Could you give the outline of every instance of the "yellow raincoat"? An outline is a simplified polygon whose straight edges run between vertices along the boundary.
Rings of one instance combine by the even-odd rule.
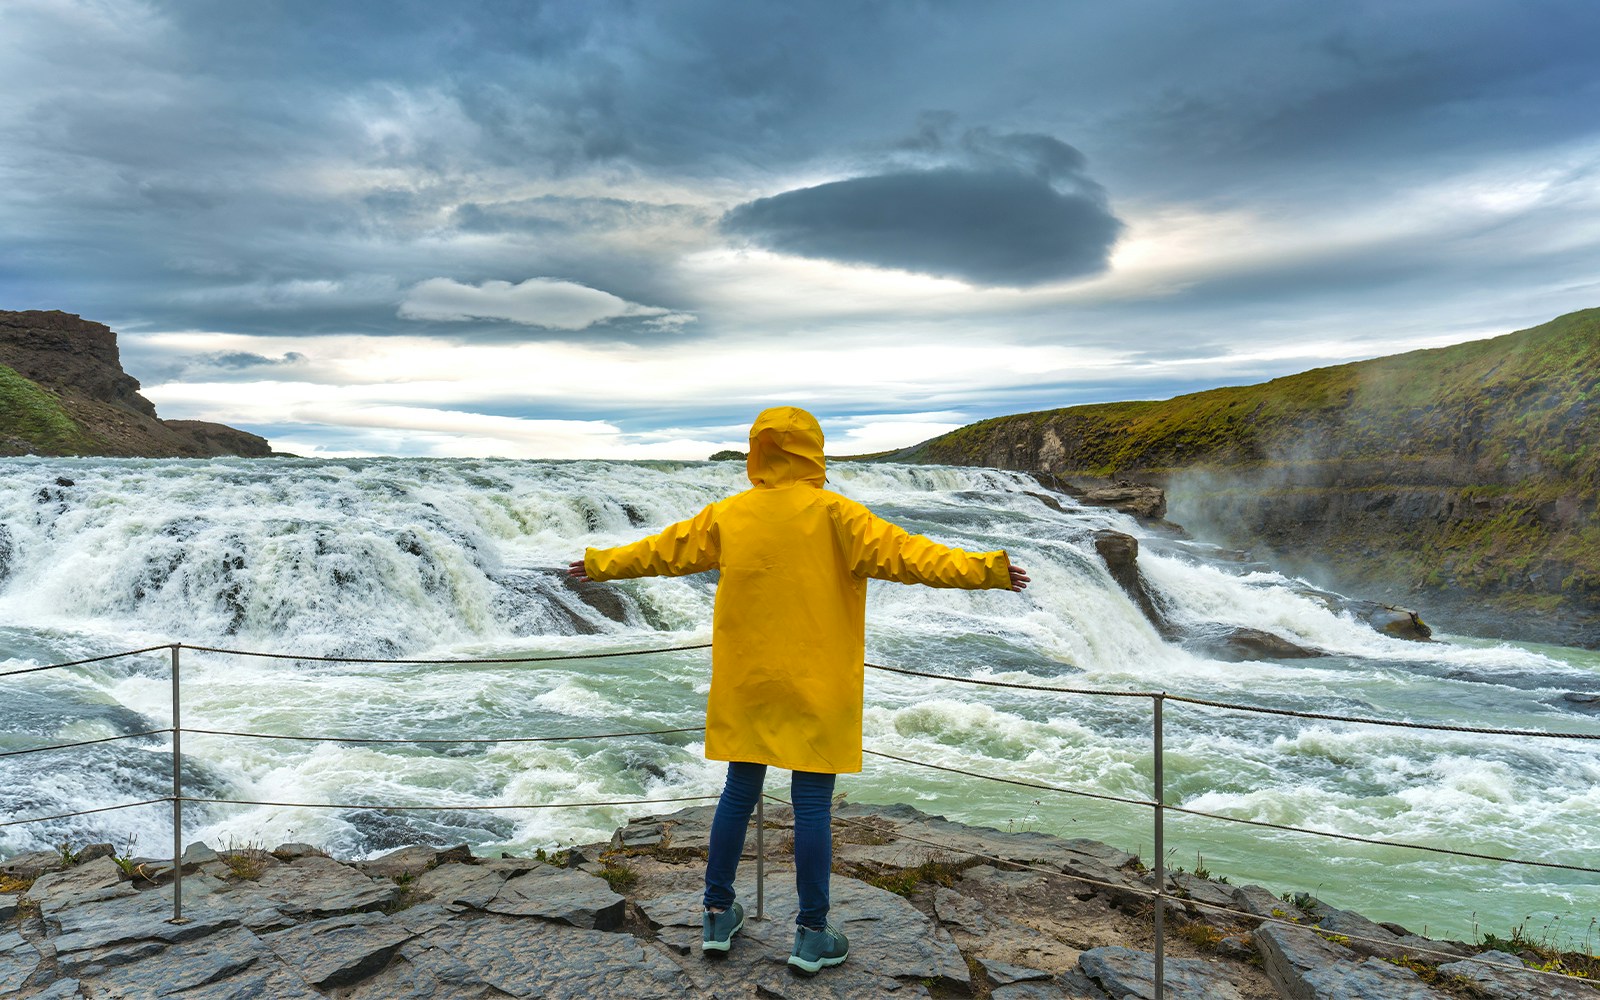
[[[683,575],[714,569],[721,572],[714,608],[712,678],[706,716],[706,755],[709,759],[761,763],[792,770],[832,773],[860,772],[865,611],[868,578],[968,589],[1010,588],[1009,562],[1004,550],[976,555],[911,535],[856,502],[826,490],[822,432],[813,415],[795,407],[779,407],[761,412],[751,429],[747,471],[753,488],[712,504],[653,537],[615,548],[586,550],[584,564],[589,578],[598,581],[656,575]]]

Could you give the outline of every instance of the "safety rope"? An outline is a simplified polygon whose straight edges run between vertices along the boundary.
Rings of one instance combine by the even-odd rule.
[[[6,827],[43,822],[80,816],[157,804],[170,803],[172,797],[164,797],[136,802],[132,802],[115,805],[18,820],[12,820],[0,823],[0,827]]]
[[[173,645],[169,644],[109,654],[77,660],[3,672],[0,672],[0,678],[73,667],[147,653],[171,649]]]
[[[605,807],[715,800],[720,795],[700,795],[662,798],[600,801],[522,804],[409,806],[399,805],[333,803],[311,803],[247,800],[181,796],[179,802],[224,805],[244,805],[291,808],[360,810],[383,811],[425,811],[434,812],[487,811],[521,809],[548,809]]]
[[[73,748],[171,733],[170,727],[142,732],[127,734],[97,739],[27,748],[23,749],[0,752],[0,758],[23,755],[47,751]]]
[[[479,744],[532,743],[577,741],[703,732],[705,727],[689,727],[659,730],[535,737],[463,738],[424,738],[407,739],[334,736],[298,736],[192,728],[184,727],[183,732],[189,733],[261,739],[315,742],[335,742],[373,744]]]
[[[692,645],[635,650],[525,657],[477,658],[452,659],[448,658],[380,658],[301,655],[182,644],[176,644],[181,648],[195,651],[261,658],[313,662],[359,663],[395,665],[458,665],[481,664],[512,664],[597,659],[689,651],[711,648],[710,642]]]

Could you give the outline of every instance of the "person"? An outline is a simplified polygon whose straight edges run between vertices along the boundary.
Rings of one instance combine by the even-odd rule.
[[[713,818],[705,878],[702,949],[707,955],[726,954],[745,917],[732,887],[749,822],[769,766],[791,770],[796,883],[800,904],[790,965],[805,975],[844,961],[850,949],[846,936],[828,920],[832,798],[837,774],[861,771],[865,609],[868,578],[950,588],[1023,590],[1030,577],[1002,551],[976,554],[940,545],[879,518],[861,504],[827,490],[823,435],[816,419],[802,408],[784,406],[763,410],[750,429],[747,472],[752,488],[711,504],[692,517],[631,545],[588,550],[567,571],[578,583],[720,570],[713,611],[712,676],[706,712],[706,758],[729,762],[726,782]]]

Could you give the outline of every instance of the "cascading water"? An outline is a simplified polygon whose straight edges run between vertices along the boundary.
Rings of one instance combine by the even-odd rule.
[[[746,486],[742,464],[376,460],[172,461],[27,459],[0,461],[0,671],[170,642],[311,655],[455,659],[554,655],[689,645],[708,641],[715,575],[572,587],[560,570],[586,547],[636,539]],[[1151,537],[1140,562],[1147,583],[1178,632],[1236,625],[1270,631],[1328,655],[1280,662],[1218,663],[1159,633],[1111,579],[1090,541],[1100,527],[1146,536],[1132,519],[1045,493],[1029,476],[992,470],[835,464],[830,485],[907,528],[965,548],[1007,548],[1035,577],[1027,593],[940,591],[875,582],[869,600],[868,660],[951,675],[1113,690],[1154,690],[1270,707],[1467,725],[1600,733],[1600,720],[1566,695],[1600,686],[1600,654],[1466,639],[1417,644],[1383,636],[1275,574],[1207,558],[1204,546]],[[214,844],[312,841],[349,855],[430,839],[512,850],[602,839],[635,808],[453,810],[449,807],[714,795],[723,769],[702,759],[698,733],[543,743],[365,744],[354,737],[457,740],[669,729],[699,725],[710,673],[705,651],[521,664],[369,664],[266,659],[183,651],[184,727],[326,737],[311,743],[186,733],[186,794],[202,798],[436,806],[425,813],[216,805],[188,809],[185,838]],[[1600,744],[1391,729],[1173,705],[1166,712],[1168,802],[1240,818],[1575,865],[1590,864],[1600,801]],[[1503,932],[1529,915],[1582,929],[1600,910],[1600,875],[1505,865],[1171,815],[1168,862],[1327,898],[1437,935]],[[1102,794],[1148,799],[1153,775],[1149,701],[989,688],[868,671],[866,746],[919,761]],[[0,679],[0,751],[154,730],[171,723],[166,651]],[[854,800],[908,803],[966,821],[1092,837],[1148,853],[1150,810],[982,781],[869,756],[866,772],[839,785]],[[0,759],[0,822],[168,795],[170,742],[165,735]],[[171,838],[165,804],[0,829],[0,854],[100,839],[158,855]]]

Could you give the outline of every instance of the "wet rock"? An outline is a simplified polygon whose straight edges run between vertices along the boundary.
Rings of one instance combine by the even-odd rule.
[[[542,866],[533,871],[505,882],[493,898],[483,908],[489,912],[515,916],[532,916],[577,927],[608,931],[621,927],[626,911],[626,899],[613,891],[604,880],[581,871]]]
[[[1275,895],[1265,888],[1254,884],[1248,884],[1234,889],[1231,895],[1236,908],[1262,918],[1273,918],[1295,922],[1301,922],[1308,919],[1308,915],[1297,906]]]
[[[1172,631],[1145,584],[1137,562],[1139,541],[1131,535],[1106,529],[1094,532],[1093,543],[1096,551],[1104,562],[1111,576],[1153,625],[1167,635]]]
[[[41,951],[14,930],[0,932],[0,995],[9,996],[21,989],[23,984],[38,970],[43,959]]]
[[[483,866],[475,866],[456,863],[443,865],[419,877],[412,888],[421,897],[434,900],[443,906],[457,908],[484,909],[499,892],[508,877],[505,873]]]
[[[1110,507],[1141,518],[1156,519],[1164,516],[1167,508],[1166,496],[1163,490],[1157,487],[1121,480],[1112,485],[1096,487],[1085,490],[1080,497],[1081,502],[1089,505]]]
[[[80,865],[103,858],[115,858],[115,848],[109,843],[97,843],[88,845],[76,853],[75,864]]]
[[[1218,634],[1199,636],[1194,643],[1207,657],[1227,662],[1237,662],[1263,660],[1268,661],[1326,656],[1322,651],[1300,645],[1273,633],[1249,627],[1232,627]]]
[[[1410,970],[1373,958],[1364,959],[1348,948],[1327,940],[1310,930],[1268,924],[1254,933],[1268,979],[1288,1000],[1320,1000],[1336,996],[1344,1000],[1437,1000],[1437,996]]]
[[[391,905],[400,898],[403,890],[389,881],[377,882],[350,867],[330,858],[314,856],[296,860],[290,864],[268,869],[254,882],[237,882],[232,893],[239,906],[270,907],[289,915],[323,917],[379,909]]]
[[[87,863],[39,877],[27,893],[29,898],[42,904],[57,903],[63,900],[85,898],[105,898],[115,895],[131,894],[134,890],[125,884],[124,874],[118,865],[108,857],[102,857]]]
[[[15,856],[0,863],[0,873],[18,879],[29,880],[36,879],[47,873],[64,869],[67,865],[58,851],[36,851]]]
[[[1118,998],[1132,997],[1153,999],[1155,994],[1154,954],[1113,945],[1084,952],[1080,959],[1080,969],[1110,996]],[[1169,996],[1203,998],[1210,1000],[1243,1000],[1242,996],[1221,971],[1211,964],[1200,960],[1167,957],[1164,961],[1164,976],[1166,992]]]
[[[1416,611],[1399,607],[1369,602],[1352,602],[1351,609],[1356,616],[1377,631],[1393,637],[1426,642],[1431,639],[1432,629],[1424,623]]]
[[[269,935],[265,939],[268,946],[303,978],[319,989],[326,990],[352,984],[368,977],[386,966],[402,944],[413,936],[410,931],[377,913],[360,913],[314,921]]]
[[[513,996],[535,996],[552,1000],[589,1000],[600,996],[635,1000],[676,1000],[692,992],[692,983],[682,970],[659,948],[625,935],[497,915],[486,915],[478,919],[454,922],[421,935],[418,945],[444,952],[490,986]]]
[[[1524,963],[1518,957],[1499,951],[1487,951],[1476,956],[1477,961],[1469,960],[1439,965],[1438,971],[1442,974],[1460,976],[1475,983],[1494,1000],[1593,1000],[1598,994],[1591,986],[1573,982],[1559,975],[1543,974],[1524,968]]]
[[[291,862],[300,858],[312,856],[322,856],[327,853],[309,844],[295,842],[280,845],[269,852],[280,861]]]
[[[1045,971],[1017,966],[980,958],[978,962],[992,985],[1001,986],[1021,982],[1047,980],[1052,979],[1052,973]]]
[[[473,860],[470,848],[465,843],[445,850],[419,845],[404,847],[372,860],[362,862],[358,865],[367,875],[376,878],[414,877],[443,864],[456,863],[469,863]]]

